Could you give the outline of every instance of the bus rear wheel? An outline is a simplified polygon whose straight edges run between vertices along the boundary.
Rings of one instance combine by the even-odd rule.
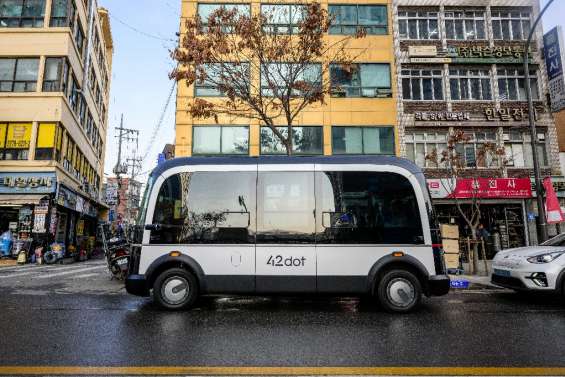
[[[385,310],[392,313],[407,313],[413,311],[420,305],[422,297],[422,288],[419,279],[412,272],[404,270],[392,270],[385,273],[378,283],[377,291],[377,295],[380,303]]]
[[[181,268],[172,268],[163,272],[158,276],[153,285],[153,298],[159,305],[169,310],[181,310],[186,309],[192,306],[198,297],[198,284],[194,275],[188,271]]]

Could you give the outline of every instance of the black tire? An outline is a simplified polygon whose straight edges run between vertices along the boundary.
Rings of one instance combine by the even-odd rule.
[[[58,259],[55,253],[48,251],[48,252],[44,254],[43,259],[46,265],[47,263],[48,265],[56,263]]]
[[[181,268],[172,268],[163,272],[158,276],[153,285],[153,298],[158,305],[169,310],[181,310],[186,309],[192,306],[198,297],[199,291],[198,283],[196,277],[190,272]]]
[[[378,299],[382,307],[387,311],[393,313],[407,313],[413,311],[420,305],[422,298],[422,288],[418,277],[411,272],[406,270],[392,270],[385,273],[377,284],[376,290]]]

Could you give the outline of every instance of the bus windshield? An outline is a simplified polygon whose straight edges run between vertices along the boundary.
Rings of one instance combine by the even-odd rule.
[[[154,179],[152,175],[150,175],[146,184],[146,186],[140,207],[140,211],[137,220],[137,225],[140,226],[144,226],[145,224],[145,219],[147,211],[147,208],[149,196],[151,192],[154,181]]]

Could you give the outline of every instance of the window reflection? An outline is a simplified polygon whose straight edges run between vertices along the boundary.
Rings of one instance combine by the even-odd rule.
[[[314,172],[270,172],[259,174],[258,199],[258,211],[257,226],[258,230],[257,243],[313,243],[315,223],[314,216],[315,201],[314,196]]]
[[[423,243],[422,225],[416,197],[412,186],[407,179],[397,174],[389,173],[363,172],[327,172],[316,173],[317,199],[317,242],[328,243],[390,244],[394,243],[407,244],[419,244]]]
[[[159,193],[156,205],[153,223],[161,225],[162,230],[151,232],[151,243],[162,244],[186,243],[190,244],[215,243],[254,243],[255,205],[255,193],[256,173],[250,172],[198,172],[196,173],[182,173],[168,178],[162,186]]]

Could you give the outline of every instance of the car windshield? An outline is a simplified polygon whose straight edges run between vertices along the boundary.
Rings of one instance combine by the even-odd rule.
[[[556,236],[540,244],[543,246],[565,246],[565,233],[563,233],[561,234]]]

